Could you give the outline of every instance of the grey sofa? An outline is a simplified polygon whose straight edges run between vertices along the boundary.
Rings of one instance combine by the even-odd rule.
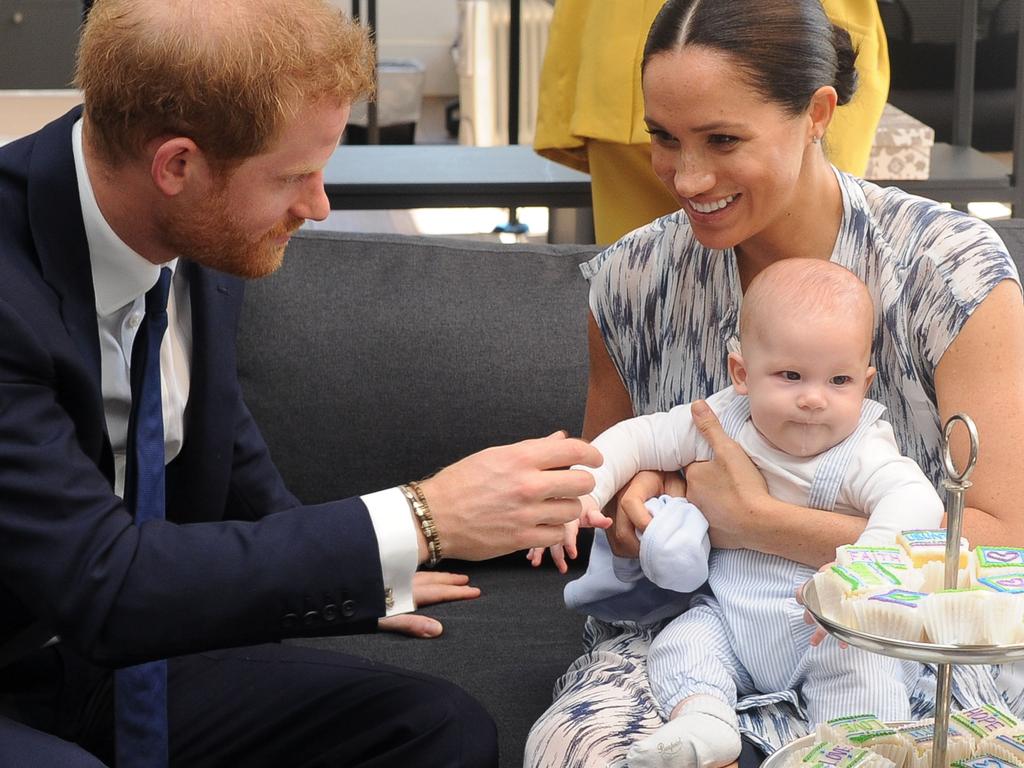
[[[248,285],[237,360],[243,390],[292,491],[309,503],[380,489],[423,476],[477,449],[564,429],[579,435],[586,391],[586,284],[575,266],[595,252],[593,246],[510,246],[469,241],[399,236],[300,232],[292,241],[283,268],[272,277]],[[303,641],[442,676],[456,682],[480,699],[498,722],[502,768],[521,765],[524,742],[531,723],[549,705],[554,680],[581,651],[582,618],[563,608],[561,592],[566,579],[549,566],[534,571],[520,554],[484,563],[446,563],[444,567],[469,573],[484,593],[479,600],[427,609],[446,624],[445,635],[429,642],[385,634]],[[1024,253],[1024,220],[995,223],[1018,263]]]
[[[587,384],[587,286],[576,266],[597,250],[592,246],[507,245],[459,240],[301,231],[293,239],[280,272],[248,285],[238,349],[240,378],[248,402],[292,491],[307,503],[360,494],[424,476],[478,449],[563,430],[580,434]],[[561,591],[566,579],[549,566],[534,571],[521,553],[486,563],[444,562],[445,569],[468,573],[483,593],[478,600],[426,609],[446,626],[442,638],[421,641],[389,634],[303,641],[450,678],[482,701],[498,723],[502,766],[521,766],[523,746],[530,724],[549,705],[554,680],[580,652],[582,619],[563,608]]]

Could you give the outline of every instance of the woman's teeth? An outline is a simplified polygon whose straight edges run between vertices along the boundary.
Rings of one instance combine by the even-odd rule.
[[[707,203],[703,203],[693,200],[689,201],[691,206],[698,212],[706,214],[711,213],[725,207],[735,199],[735,195],[730,195],[719,200]]]

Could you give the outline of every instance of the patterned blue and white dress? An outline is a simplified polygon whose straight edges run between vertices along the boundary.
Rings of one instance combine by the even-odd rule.
[[[938,488],[942,476],[940,420],[935,400],[934,374],[938,362],[974,310],[1002,280],[1020,281],[1013,263],[998,235],[985,222],[895,189],[881,187],[836,171],[843,199],[843,216],[831,260],[851,270],[867,284],[877,311],[872,363],[879,370],[868,396],[884,405],[902,453],[914,459]],[[590,306],[637,414],[668,410],[676,404],[704,398],[729,385],[727,355],[730,342],[737,337],[742,293],[735,251],[705,248],[694,237],[685,214],[680,210],[631,233],[580,267],[591,282]],[[585,652],[555,684],[555,701],[530,731],[525,766],[603,766],[622,758],[632,742],[647,736],[662,724],[644,670],[651,640],[661,627],[627,622],[606,623],[590,617],[584,633]],[[1006,668],[956,667],[953,689],[960,705],[1003,701],[1011,709],[1024,715],[1024,691]],[[749,736],[771,749],[807,732],[796,707],[783,703],[745,710],[740,725]],[[926,669],[921,688],[928,689],[931,671]]]

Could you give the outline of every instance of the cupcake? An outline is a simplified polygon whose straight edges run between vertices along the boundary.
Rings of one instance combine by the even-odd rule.
[[[902,548],[895,546],[888,546],[884,547],[874,546],[843,545],[836,549],[836,565],[848,566],[855,562],[862,562],[877,563],[888,566],[910,567],[911,563],[909,558]]]
[[[853,746],[848,744],[837,744],[826,741],[816,742],[810,749],[797,751],[783,768],[896,768],[893,762],[870,750]]]
[[[835,565],[816,574],[813,579],[822,614],[827,618],[845,625],[852,623],[846,603],[851,599],[880,593],[903,587],[903,581],[888,567],[877,563],[855,562],[847,566]]]
[[[930,642],[948,645],[991,645],[992,629],[998,618],[995,613],[997,600],[995,594],[980,588],[945,590],[928,595],[920,602],[926,636]]]
[[[1023,768],[1019,764],[995,756],[984,754],[980,754],[972,758],[955,761],[951,764],[951,768]]]
[[[991,642],[998,645],[1017,644],[1024,642],[1024,572],[992,576],[985,576],[977,579],[977,588],[990,592],[994,603],[992,619],[989,629]]]
[[[879,721],[874,715],[853,715],[832,719],[817,726],[816,733],[820,740],[841,744],[848,744],[858,747],[867,748],[891,761],[897,766],[903,767],[909,749],[905,741],[896,730]]]
[[[904,763],[904,768],[931,768],[934,742],[934,723],[929,721],[899,726],[897,730],[907,747],[907,757]],[[973,754],[974,744],[972,739],[949,728],[947,735],[947,763],[969,758]]]
[[[921,577],[921,591],[932,593],[945,589],[945,566],[944,561],[928,561],[917,570]],[[958,570],[956,588],[963,589],[972,586],[972,571],[970,563],[973,556],[968,554],[968,565]]]
[[[1012,732],[1020,728],[1020,723],[1014,716],[990,704],[986,704],[969,710],[959,711],[950,714],[949,723],[951,729],[973,739],[976,744],[986,738]]]
[[[897,537],[896,541],[910,559],[913,567],[920,568],[929,562],[938,562],[945,563],[946,529],[933,529],[931,530],[907,530],[900,533]],[[966,538],[961,538],[959,567],[963,569],[967,567],[969,546]]]
[[[1024,548],[979,546],[975,550],[975,578],[996,577],[1012,573],[1024,572]]]
[[[1024,733],[1001,733],[996,735],[985,737],[978,744],[978,752],[990,755],[1019,764],[1024,766]]]
[[[917,642],[924,638],[924,623],[923,612],[920,607],[921,600],[926,597],[926,593],[901,589],[895,589],[883,593],[849,601],[847,607],[853,628],[866,633],[887,638]]]

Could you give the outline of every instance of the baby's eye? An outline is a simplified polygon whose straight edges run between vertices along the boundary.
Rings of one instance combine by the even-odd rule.
[[[791,381],[798,381],[802,378],[799,373],[795,371],[788,370],[787,371],[783,371],[779,374],[786,380]]]
[[[848,384],[852,382],[852,377],[845,375],[838,375],[831,378],[830,381],[833,385],[840,386]]]

